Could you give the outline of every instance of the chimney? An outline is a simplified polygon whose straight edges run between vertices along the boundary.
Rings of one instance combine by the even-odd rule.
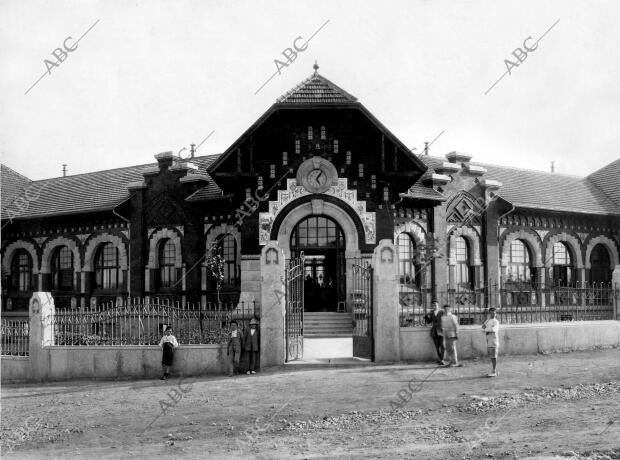
[[[554,163],[556,162],[552,161],[551,162],[551,173],[552,173],[556,172],[554,171],[555,167],[554,169]]]
[[[425,146],[424,149],[425,155],[427,155],[428,157],[429,147],[429,142],[425,142]]]
[[[67,169],[67,164],[62,164],[63,170],[63,177],[66,177]]]
[[[193,144],[190,144],[190,158],[192,158],[193,160],[195,153],[195,144],[191,143]]]

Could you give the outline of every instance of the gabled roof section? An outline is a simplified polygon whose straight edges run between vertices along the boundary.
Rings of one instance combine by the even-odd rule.
[[[419,160],[417,156],[412,153],[407,146],[403,143],[365,107],[353,96],[317,72],[319,66],[315,63],[314,67],[315,72],[309,77],[283,95],[251,126],[208,168],[211,173],[234,152],[236,148],[264,123],[272,114],[282,109],[317,108],[331,107],[336,108],[352,108],[360,110],[369,120],[405,153],[423,172],[426,168],[425,164]]]
[[[620,206],[620,158],[589,175],[587,179],[606,194],[614,203]]]
[[[591,181],[590,176],[583,177],[475,162],[471,162],[471,165],[484,167],[487,171],[483,174],[485,178],[496,180],[502,183],[501,188],[496,192],[500,197],[518,207],[565,212],[604,215],[620,215],[620,205],[617,204]],[[602,176],[611,186],[620,183],[620,163],[615,162],[605,168],[609,168]],[[429,168],[440,168],[445,160],[444,158],[424,155],[417,155]],[[592,174],[597,175],[601,170]]]
[[[32,181],[28,178],[1,163],[0,166],[0,187],[1,207],[3,211],[6,208],[19,196]]]
[[[145,180],[143,173],[158,167],[156,163],[147,164],[94,172],[40,180],[30,182],[31,195],[38,198],[29,201],[27,209],[15,217],[24,218],[29,218],[110,210],[129,198],[128,184]],[[215,194],[221,193],[211,177],[206,174],[206,170],[219,155],[211,155],[192,158],[191,162],[198,166],[197,174],[206,175],[209,181],[209,192]],[[10,217],[7,213],[8,208],[4,206],[5,181],[2,180],[2,209],[1,215],[2,219]]]
[[[278,104],[333,104],[354,103],[358,102],[356,98],[329,80],[318,73],[318,65],[315,64],[315,73],[276,100]]]

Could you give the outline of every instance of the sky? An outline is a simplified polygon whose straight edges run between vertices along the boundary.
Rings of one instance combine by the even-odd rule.
[[[443,132],[431,147],[431,155],[443,155],[454,150],[472,155],[474,161],[548,171],[553,160],[556,172],[584,176],[620,157],[620,59],[616,48],[620,40],[620,1],[490,1],[357,1],[201,1],[195,0],[77,1],[0,0],[0,158],[2,163],[32,179],[61,176],[63,163],[67,163],[68,175],[154,162],[154,155],[164,151],[178,151],[211,135],[197,150],[198,156],[223,152],[284,93],[312,74],[315,60],[321,74],[353,95],[405,144],[417,152]],[[281,53],[305,42],[315,33],[306,48],[291,63]],[[51,54],[65,45],[72,50],[59,60]]]

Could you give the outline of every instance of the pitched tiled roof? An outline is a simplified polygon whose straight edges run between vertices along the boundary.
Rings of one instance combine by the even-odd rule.
[[[31,180],[8,167],[2,164],[0,167],[0,191],[1,189],[0,198],[0,205],[3,210],[8,207],[31,182]]]
[[[37,198],[28,202],[28,208],[17,217],[38,217],[61,214],[69,214],[111,209],[129,197],[127,186],[130,182],[143,181],[143,172],[157,167],[156,163],[134,166],[34,181],[30,182],[29,195]],[[196,173],[205,174],[208,167],[219,155],[209,156],[196,157],[190,161],[198,166]],[[3,201],[2,218],[9,217]],[[3,179],[2,190],[4,195],[5,182]]]
[[[446,199],[441,193],[433,189],[432,187],[424,185],[419,181],[411,187],[409,189],[403,196],[410,198],[417,199],[439,201],[445,201]]]
[[[218,185],[214,181],[210,181],[207,185],[199,189],[195,192],[186,198],[185,201],[194,202],[205,201],[223,197],[223,192]]]
[[[608,196],[613,201],[620,207],[620,158],[586,177]]]
[[[336,85],[326,78],[315,72],[315,73],[279,98],[278,97],[277,102],[283,104],[298,104],[353,103],[357,102],[357,99]]]
[[[484,167],[487,171],[483,177],[501,182],[502,186],[497,193],[502,198],[519,207],[534,208],[557,211],[597,214],[609,214],[620,215],[620,205],[615,203],[587,177],[582,177],[481,163],[471,162],[472,165]],[[417,156],[428,166],[434,168],[441,168],[444,158],[422,155]],[[611,168],[607,175],[610,184],[620,184],[620,171],[616,170],[617,166]]]

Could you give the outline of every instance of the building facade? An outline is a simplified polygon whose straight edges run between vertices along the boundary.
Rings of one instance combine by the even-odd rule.
[[[98,303],[130,297],[157,297],[181,302],[207,304],[216,300],[216,284],[205,263],[205,255],[215,246],[225,261],[220,297],[231,302],[260,300],[262,287],[261,249],[275,240],[287,261],[303,255],[304,310],[308,312],[352,314],[356,292],[353,265],[369,260],[380,240],[391,240],[397,249],[401,327],[409,324],[414,316],[407,313],[424,311],[432,300],[455,301],[454,293],[465,293],[468,302],[484,307],[496,291],[539,292],[538,304],[557,302],[549,287],[574,287],[610,283],[613,269],[620,264],[620,159],[584,178],[472,162],[472,156],[454,151],[442,157],[414,154],[354,97],[318,73],[315,73],[280,98],[222,154],[181,159],[170,152],[154,155],[157,163],[34,181],[2,166],[2,314],[6,317],[27,315],[27,303],[33,291],[51,291],[58,308],[85,310]]]

